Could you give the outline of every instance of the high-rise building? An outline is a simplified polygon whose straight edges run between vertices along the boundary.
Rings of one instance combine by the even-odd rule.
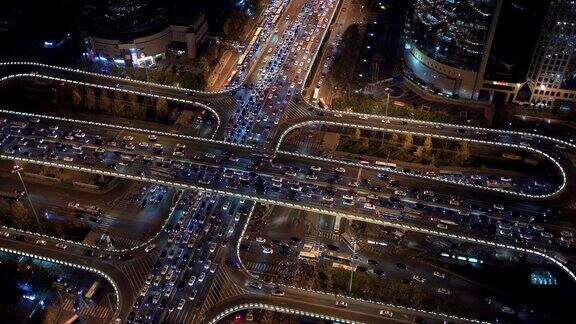
[[[484,75],[484,79],[478,99],[484,101],[488,101],[496,103],[511,103],[516,99],[518,90],[526,83],[528,71],[550,0],[505,0],[502,4],[498,18],[496,29],[489,55],[488,61]],[[520,97],[525,96],[523,91]]]
[[[447,97],[469,99],[477,99],[493,36],[498,15],[502,0],[412,0],[404,32],[406,76],[415,83],[430,91]]]
[[[532,59],[528,73],[528,84],[532,93],[530,102],[536,105],[548,107],[564,101],[576,102],[576,0],[552,0],[549,6]]]

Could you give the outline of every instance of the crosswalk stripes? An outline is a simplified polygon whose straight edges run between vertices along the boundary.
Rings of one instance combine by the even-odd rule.
[[[111,311],[110,307],[106,307],[101,305],[95,305],[84,303],[82,303],[80,307],[80,312],[79,310],[80,315],[84,316],[88,316],[97,318],[106,319]],[[73,307],[74,299],[65,299],[62,305],[62,310],[74,312]]]
[[[138,262],[130,262],[123,264],[120,267],[124,274],[125,273],[134,291],[138,291],[144,282],[146,278],[149,274],[154,262],[154,255],[150,254],[143,258],[138,260]]]
[[[565,154],[567,158],[572,164],[576,165],[576,155],[572,154],[573,153],[564,152],[564,154]]]
[[[288,267],[277,265],[279,264],[274,264],[259,262],[251,262],[249,261],[245,263],[248,270],[253,273],[272,274],[287,275],[292,271]]]
[[[226,269],[221,269],[221,271],[218,271],[209,290],[209,292],[205,299],[205,303],[203,307],[203,312],[213,306],[220,301],[229,298],[239,295],[243,294],[244,290],[240,287],[239,287],[234,284],[230,284],[234,281],[229,277],[229,275]]]
[[[131,239],[123,237],[113,237],[114,245],[116,249],[123,249],[132,247],[140,245],[142,242],[138,240]]]

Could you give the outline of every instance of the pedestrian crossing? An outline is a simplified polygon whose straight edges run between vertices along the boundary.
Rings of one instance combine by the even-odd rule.
[[[111,308],[100,305],[96,305],[88,303],[81,303],[80,307],[79,314],[83,316],[88,316],[103,319],[105,319],[111,316]],[[66,299],[63,301],[62,308],[65,312],[66,311],[74,312],[74,299]]]
[[[126,249],[141,245],[142,243],[141,241],[122,237],[115,236],[114,238],[113,236],[114,248],[117,249]]]
[[[204,312],[212,307],[216,304],[221,301],[235,296],[244,294],[245,292],[243,288],[239,287],[233,283],[233,279],[231,279],[227,269],[225,267],[221,267],[220,271],[217,272],[205,300],[203,307],[202,312]]]
[[[287,275],[292,273],[292,269],[282,264],[277,263],[273,264],[262,262],[253,262],[247,261],[249,262],[245,262],[245,265],[248,270],[253,273],[269,274],[280,275]]]
[[[125,274],[128,279],[133,291],[139,291],[149,273],[152,268],[155,261],[155,254],[149,254],[144,257],[132,262],[124,262],[119,265],[120,270]]]
[[[566,156],[567,160],[571,162],[574,165],[576,165],[576,154],[565,151],[564,154]]]
[[[312,244],[317,243],[319,238],[323,238],[333,240],[339,240],[340,238],[339,234],[332,232],[334,231],[326,230],[316,230],[315,233],[307,234],[309,233],[306,234],[303,240],[305,244]]]

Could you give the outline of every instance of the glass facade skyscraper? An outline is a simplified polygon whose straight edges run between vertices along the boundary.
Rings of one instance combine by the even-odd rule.
[[[421,86],[439,94],[455,98],[473,99],[477,96],[478,84],[478,78],[484,67],[486,59],[486,51],[489,47],[494,28],[494,22],[500,0],[412,0],[404,32],[406,70],[409,77]]]
[[[465,1],[453,0],[415,0],[411,15],[410,26],[406,35],[412,46],[416,47],[427,56],[437,61],[450,66],[467,70],[478,70],[482,58],[496,0],[469,0]]]

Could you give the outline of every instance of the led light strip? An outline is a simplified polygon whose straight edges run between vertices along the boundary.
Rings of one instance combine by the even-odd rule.
[[[563,191],[567,184],[567,176],[564,169],[557,160],[553,158],[548,154],[532,147],[514,144],[494,142],[483,140],[479,140],[435,134],[429,134],[418,132],[392,129],[388,128],[327,121],[306,121],[291,126],[282,133],[275,148],[276,152],[284,154],[335,163],[389,172],[436,181],[460,185],[502,193],[517,196],[528,198],[536,198],[538,199],[554,197]],[[540,195],[527,194],[513,191],[471,184],[461,183],[457,181],[404,172],[382,167],[362,165],[358,163],[348,162],[336,159],[331,159],[318,157],[297,153],[281,151],[280,147],[285,136],[290,132],[296,129],[312,125],[324,125],[367,129],[367,130],[383,132],[392,132],[422,136],[428,136],[447,140],[464,141],[479,144],[506,147],[531,151],[541,155],[550,160],[560,171],[562,183],[558,189],[551,193]]]
[[[147,93],[124,89],[119,88],[100,85],[79,81],[65,79],[37,74],[24,73],[20,74],[16,74],[7,76],[0,79],[0,83],[7,80],[15,78],[36,78],[69,83],[109,90],[121,92],[134,94],[143,96],[155,98],[165,98],[165,99],[182,103],[198,106],[211,112],[216,116],[217,122],[217,126],[212,136],[212,140],[213,139],[221,125],[220,115],[212,108],[202,103],[178,98],[156,95]]]

